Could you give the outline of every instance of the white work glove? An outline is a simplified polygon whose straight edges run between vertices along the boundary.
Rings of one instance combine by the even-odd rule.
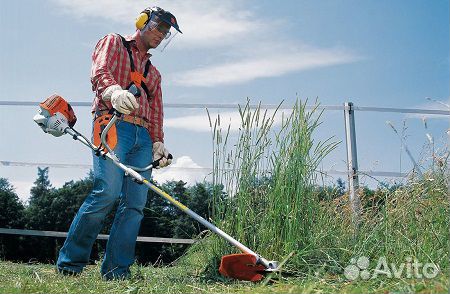
[[[169,153],[167,149],[165,148],[163,143],[161,142],[155,142],[153,145],[153,161],[159,160],[160,158],[159,164],[156,168],[158,169],[170,165],[172,161],[171,159],[168,159]]]
[[[116,85],[112,85],[107,88],[102,95],[102,98],[105,102],[110,100],[113,107],[115,109],[121,113],[125,114],[129,114],[133,111],[137,109],[139,105],[134,95],[127,90],[123,90],[120,86]]]
[[[122,87],[118,85],[112,85],[108,87],[104,90],[104,91],[102,95],[102,99],[105,101],[110,101],[111,99],[112,93],[117,90],[122,90]]]

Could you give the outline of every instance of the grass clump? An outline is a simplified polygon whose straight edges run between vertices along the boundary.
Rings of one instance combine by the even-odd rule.
[[[422,179],[412,175],[405,184],[389,187],[381,185],[372,193],[368,188],[359,191],[363,207],[360,226],[356,228],[353,223],[347,194],[337,198],[319,197],[317,170],[322,159],[339,144],[332,138],[322,141],[315,140],[314,135],[320,124],[321,113],[317,101],[308,112],[306,102],[298,101],[289,115],[259,108],[251,109],[248,104],[240,109],[241,122],[237,134],[230,131],[230,127],[223,130],[219,116],[211,125],[213,129],[214,184],[224,186],[224,192],[216,193],[213,202],[213,223],[250,248],[268,259],[281,260],[290,255],[283,271],[298,277],[308,278],[328,275],[340,277],[345,283],[344,270],[353,258],[366,257],[371,261],[368,270],[372,275],[379,259],[384,257],[388,264],[408,264],[415,260],[436,265],[441,274],[449,271],[449,197],[447,191],[447,161],[424,173]],[[217,272],[221,256],[238,251],[216,235],[211,235],[203,241],[192,246],[185,257],[185,261],[195,256],[199,272],[208,279],[223,280]],[[381,278],[372,283],[387,283]]]
[[[233,135],[229,126],[226,132],[222,129],[219,116],[213,126],[214,167],[213,180],[215,185],[223,185],[226,194],[215,195],[213,210],[213,218],[216,224],[245,245],[267,258],[280,260],[295,252],[287,266],[298,271],[300,265],[307,267],[309,262],[305,257],[306,252],[314,246],[315,239],[312,234],[320,204],[315,188],[318,167],[323,158],[337,146],[338,142],[333,142],[333,138],[323,141],[315,141],[313,135],[320,124],[321,111],[317,102],[308,112],[306,102],[297,101],[290,113],[279,113],[277,108],[274,112],[259,108],[251,109],[248,104],[239,110],[241,120],[239,129],[235,138],[235,144],[230,142]],[[214,260],[216,264],[221,255],[236,250],[218,238],[214,239],[212,251],[216,252]]]

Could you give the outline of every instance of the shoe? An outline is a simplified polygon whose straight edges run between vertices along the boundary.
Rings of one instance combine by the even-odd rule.
[[[78,272],[62,268],[57,267],[57,272],[63,275],[68,276],[77,276],[81,274],[81,272]]]
[[[131,279],[131,275],[130,273],[126,273],[118,274],[109,273],[107,274],[102,275],[103,280],[107,281],[116,280],[127,280]]]

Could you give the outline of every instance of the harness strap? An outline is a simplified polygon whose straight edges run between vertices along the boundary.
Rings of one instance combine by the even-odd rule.
[[[151,64],[151,60],[147,60],[147,62],[145,66],[144,73],[143,75],[135,70],[135,65],[133,60],[132,53],[129,42],[123,36],[119,35],[118,35],[121,39],[123,44],[127,51],[130,59],[131,74],[131,78],[132,82],[127,88],[128,90],[133,83],[137,86],[141,86],[142,88],[145,92],[147,96],[147,99],[150,99],[150,94],[148,89],[144,82],[144,80],[147,76]]]
[[[130,77],[132,81],[127,87],[128,90],[133,84],[142,88],[147,95],[147,99],[151,98],[149,90],[144,81],[148,74],[150,68],[151,62],[150,60],[147,60],[144,70],[144,73],[142,74],[136,70],[129,41],[127,41],[124,37],[119,34],[116,34],[121,38],[123,46],[125,47],[128,53],[130,61],[130,65],[131,69]],[[101,99],[99,99],[100,103],[106,108],[101,110],[97,105],[94,116],[94,119],[102,115],[105,110],[107,111],[108,107],[105,102]]]

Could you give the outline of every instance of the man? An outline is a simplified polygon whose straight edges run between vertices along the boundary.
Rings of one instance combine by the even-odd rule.
[[[93,104],[92,111],[94,118],[94,125],[113,108],[123,114],[115,125],[117,141],[113,150],[123,164],[139,167],[148,166],[153,160],[160,160],[157,168],[168,166],[171,162],[164,144],[162,95],[161,90],[161,76],[157,69],[150,63],[148,50],[167,45],[161,44],[163,40],[170,41],[171,28],[181,33],[174,15],[158,7],[144,9],[136,21],[137,31],[131,36],[122,37],[116,34],[108,34],[98,42],[93,53],[91,75],[92,88],[96,95]],[[122,279],[131,277],[129,267],[134,263],[135,245],[147,198],[147,186],[135,183],[110,161],[93,154],[94,178],[93,191],[84,201],[72,223],[66,240],[60,251],[56,269],[63,274],[79,274],[88,262],[93,244],[102,227],[105,218],[119,197],[120,202],[114,219],[101,268],[101,274],[106,279]],[[140,173],[146,178],[150,178],[151,170]],[[100,134],[93,132],[93,141]],[[134,88],[134,96],[130,88]]]

